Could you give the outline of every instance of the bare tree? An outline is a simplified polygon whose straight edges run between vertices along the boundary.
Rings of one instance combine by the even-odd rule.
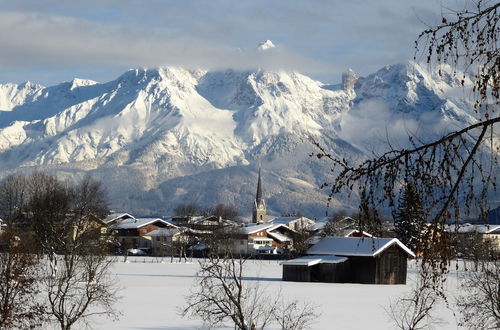
[[[416,330],[429,328],[431,325],[439,323],[439,321],[432,312],[438,300],[438,296],[436,292],[433,288],[432,277],[426,268],[420,271],[414,285],[409,293],[403,295],[389,305],[391,306],[385,311],[394,322],[398,329],[405,330]],[[420,267],[426,267],[425,264]]]
[[[229,257],[223,259],[216,257],[212,257],[200,263],[201,270],[197,273],[200,279],[186,299],[187,303],[182,312],[183,317],[187,315],[201,318],[207,325],[217,325],[229,320],[233,322],[234,326],[240,330],[261,329],[277,320],[280,325],[286,326],[300,324],[307,326],[316,316],[312,309],[306,310],[300,307],[296,301],[283,305],[281,294],[272,297],[266,294],[257,281],[254,286],[247,285],[243,280],[243,274],[245,259],[236,259]],[[295,315],[288,314],[288,310],[301,311]]]
[[[277,305],[274,311],[274,318],[282,330],[297,330],[308,329],[312,324],[318,317],[320,315],[315,312],[316,306],[313,305],[307,302],[301,304],[296,300],[290,302],[283,302]]]
[[[109,317],[115,317],[118,313],[112,308],[117,299],[117,288],[110,274],[110,269],[113,259],[106,257],[106,241],[100,239],[100,227],[96,224],[95,219],[105,216],[108,212],[105,192],[100,183],[86,176],[83,180],[74,185],[59,185],[49,180],[49,189],[40,192],[32,197],[34,201],[33,215],[36,220],[42,220],[46,227],[37,229],[37,234],[48,248],[60,253],[58,269],[52,269],[52,275],[45,278],[45,284],[51,317],[55,319],[63,330],[71,329],[76,322],[88,323],[89,317],[95,315],[105,315]],[[46,210],[48,206],[61,210],[51,219],[46,218],[54,210]],[[48,192],[52,196],[45,196]]]
[[[76,322],[81,322],[87,325],[91,316],[100,315],[105,315],[112,318],[118,315],[113,306],[118,299],[117,293],[118,289],[115,280],[111,278],[109,270],[114,259],[108,257],[103,253],[99,253],[93,247],[92,251],[78,251],[83,253],[72,253],[63,255],[61,259],[60,266],[54,276],[47,276],[44,282],[46,289],[48,301],[49,314],[56,320],[62,330],[70,330]]]
[[[332,216],[325,224],[322,231],[322,236],[342,236],[344,231],[350,229],[354,229],[358,227],[355,220],[348,216],[343,212],[341,212]]]
[[[499,144],[497,134],[494,130],[494,125],[500,122],[500,118],[496,110],[500,101],[500,52],[498,48],[499,3],[495,1],[479,1],[469,2],[464,10],[447,14],[443,13],[442,24],[425,30],[418,38],[416,44],[416,54],[424,53],[430,66],[452,65],[451,76],[460,78],[463,84],[467,75],[471,74],[475,101],[476,117],[474,121],[455,131],[431,141],[425,142],[416,137],[409,136],[410,147],[390,150],[383,154],[356,164],[346,159],[337,158],[316,142],[319,151],[315,156],[328,159],[332,162],[334,175],[332,182],[324,184],[330,188],[330,197],[342,191],[357,192],[373,208],[383,204],[394,208],[402,184],[411,180],[422,197],[424,206],[429,212],[432,223],[427,247],[423,252],[423,257],[433,265],[437,275],[447,271],[448,258],[451,254],[445,251],[448,247],[444,241],[443,225],[449,218],[460,219],[463,214],[467,215],[474,211],[484,215],[488,207],[488,194],[491,187],[497,183]],[[448,74],[443,70],[438,70],[441,75]]]
[[[33,246],[39,246],[44,254],[48,256],[50,263],[50,274],[44,278],[43,288],[47,295],[49,317],[57,320],[62,329],[69,329],[78,321],[86,323],[89,316],[97,314],[116,315],[112,305],[117,300],[115,284],[111,281],[109,271],[112,260],[106,257],[106,241],[100,238],[100,228],[97,219],[104,217],[108,212],[105,192],[100,183],[87,176],[75,184],[62,182],[52,175],[44,173],[33,173],[26,177],[22,176],[10,179],[4,187],[11,187],[20,182],[26,182],[25,195],[18,199],[26,216],[32,220]],[[7,206],[10,202],[12,194],[5,194],[8,198]],[[59,262],[61,267],[57,267]]]
[[[292,247],[291,255],[296,256],[304,255],[309,247],[310,247],[309,240],[311,236],[311,232],[308,231],[304,229],[302,229],[297,231],[293,232],[292,239],[292,244],[291,249]]]
[[[0,329],[8,329],[15,328],[30,329],[39,328],[45,320],[45,312],[44,307],[39,298],[40,290],[39,279],[41,274],[39,270],[40,262],[37,256],[29,251],[23,242],[19,241],[18,238],[12,231],[9,230],[0,234],[0,245],[4,246],[4,250],[0,252]]]
[[[208,215],[212,215],[223,219],[236,221],[240,221],[238,209],[234,205],[230,204],[226,204],[220,203],[215,206],[215,207],[207,209],[204,213]]]
[[[25,218],[26,209],[25,211],[27,193],[27,182],[25,176],[9,176],[4,179],[0,185],[0,217],[6,221],[8,229],[12,229],[14,220]]]
[[[201,213],[201,208],[198,204],[192,203],[189,203],[185,204],[180,204],[175,207],[174,211],[176,215],[181,216],[190,216],[197,215]]]
[[[27,202],[27,208],[32,220],[32,230],[37,244],[48,257],[50,261],[52,272],[56,271],[57,265],[56,252],[64,252],[68,245],[68,239],[71,235],[71,225],[66,223],[67,217],[70,212],[70,198],[69,187],[58,180],[55,176],[39,172],[30,175],[27,179],[29,183],[29,196]]]
[[[496,329],[500,328],[500,260],[496,259],[491,261],[483,260],[480,262],[480,266],[477,270],[464,273],[461,282],[461,293],[457,300],[457,305],[462,317],[461,320],[461,325],[471,329]]]

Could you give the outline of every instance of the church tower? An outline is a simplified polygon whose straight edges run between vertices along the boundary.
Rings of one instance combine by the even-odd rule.
[[[259,167],[259,169],[258,182],[256,196],[253,207],[253,211],[252,222],[254,223],[261,224],[266,222],[266,207],[265,202],[263,197],[261,179],[261,172]]]

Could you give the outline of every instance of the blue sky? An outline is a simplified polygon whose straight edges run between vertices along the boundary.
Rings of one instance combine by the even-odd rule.
[[[296,70],[326,82],[338,82],[342,71],[351,68],[361,75],[366,75],[385,65],[401,62],[413,58],[413,41],[426,24],[438,23],[443,4],[437,0],[379,0],[375,1],[345,0],[309,0],[305,1],[279,0],[208,0],[204,1],[172,0],[0,0],[0,83],[32,81],[44,84],[52,84],[77,77],[105,81],[113,79],[129,68],[168,65],[181,65],[193,68],[216,69],[224,68],[245,69],[258,68]],[[256,52],[256,45],[267,39],[273,40],[277,47],[267,52]]]

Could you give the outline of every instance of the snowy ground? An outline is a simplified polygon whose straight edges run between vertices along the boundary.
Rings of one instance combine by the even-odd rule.
[[[112,270],[123,289],[120,293],[122,298],[117,306],[122,314],[116,322],[103,319],[96,319],[92,326],[97,329],[143,329],[147,330],[166,329],[202,329],[202,320],[182,318],[179,314],[179,308],[184,305],[184,298],[196,280],[195,274],[199,266],[196,260],[190,263],[170,263],[170,259],[166,259],[161,264],[157,258],[129,257],[129,263],[124,263],[120,257]],[[321,315],[314,325],[313,329],[392,329],[392,325],[384,309],[388,306],[390,299],[394,300],[401,294],[410,290],[415,273],[410,264],[408,284],[404,285],[373,285],[283,282],[281,278],[282,267],[275,261],[248,261],[245,282],[260,281],[260,285],[273,292],[280,290],[288,298],[306,299],[319,306]],[[457,323],[451,311],[442,304],[437,308],[437,314],[445,323],[438,325],[437,329],[457,329]],[[456,273],[448,274],[448,288],[452,297],[458,291]]]

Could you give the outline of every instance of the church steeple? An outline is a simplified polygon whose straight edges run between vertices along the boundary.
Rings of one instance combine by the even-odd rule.
[[[255,223],[262,223],[266,222],[266,208],[265,201],[263,197],[262,189],[261,176],[261,170],[259,167],[259,170],[257,188],[256,196],[253,207],[253,213],[252,222]]]

